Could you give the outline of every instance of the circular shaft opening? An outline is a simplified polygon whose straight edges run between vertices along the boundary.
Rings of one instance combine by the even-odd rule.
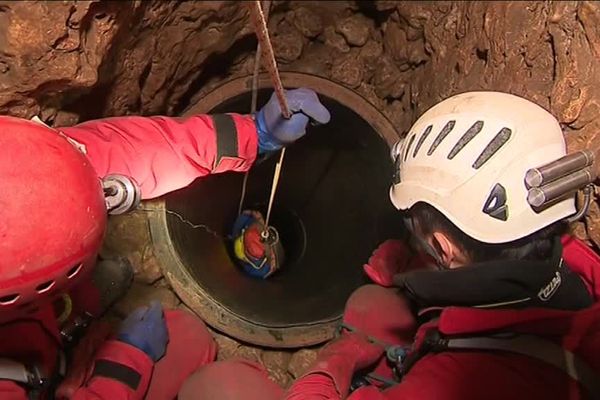
[[[151,222],[155,243],[161,238],[168,240],[167,248],[170,258],[165,266],[166,275],[184,301],[212,325],[239,339],[261,345],[281,347],[294,347],[317,343],[330,338],[339,322],[345,302],[354,289],[366,282],[362,268],[373,250],[393,229],[387,216],[394,212],[388,197],[392,169],[388,146],[367,121],[351,109],[338,101],[320,93],[321,100],[331,112],[332,120],[328,125],[311,127],[307,135],[287,149],[272,216],[272,224],[279,232],[288,259],[280,270],[265,281],[247,276],[231,258],[229,233],[238,211],[244,174],[228,173],[210,176],[166,197],[162,206],[165,211],[161,226]],[[243,209],[255,209],[265,213],[275,164],[278,158],[276,154],[252,168],[248,177],[247,192]],[[230,112],[247,113],[251,92],[247,89],[206,110],[213,113]],[[272,91],[262,88],[259,92],[259,106],[265,103]]]

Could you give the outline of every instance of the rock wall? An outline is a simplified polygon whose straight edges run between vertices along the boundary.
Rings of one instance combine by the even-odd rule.
[[[240,45],[239,39],[246,37],[251,32],[246,20],[247,11],[236,2],[218,1],[187,2],[139,1],[62,1],[0,2],[0,113],[26,117],[39,113],[45,121],[64,124],[108,115],[170,113],[184,98],[193,81],[203,73],[214,57]]]

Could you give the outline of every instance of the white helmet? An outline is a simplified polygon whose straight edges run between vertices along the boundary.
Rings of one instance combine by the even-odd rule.
[[[535,211],[527,201],[528,189],[524,180],[527,170],[543,166],[566,155],[566,145],[558,121],[548,112],[536,104],[514,95],[498,92],[467,92],[449,98],[432,107],[419,118],[403,141],[395,146],[392,152],[396,159],[396,180],[390,191],[391,200],[397,209],[406,210],[418,202],[425,202],[437,209],[462,231],[473,238],[486,243],[504,243],[522,238],[575,213],[574,195],[560,201],[541,211]]]

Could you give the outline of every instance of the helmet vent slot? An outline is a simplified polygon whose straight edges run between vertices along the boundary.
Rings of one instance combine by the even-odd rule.
[[[410,151],[410,149],[415,140],[416,134],[413,134],[409,140],[408,144],[406,148],[406,151],[404,155],[404,160],[405,162]]]
[[[428,156],[431,156],[433,153],[441,143],[446,137],[453,129],[455,125],[456,121],[455,120],[451,120],[446,123],[446,124],[435,139],[431,146],[430,147],[427,153]]]
[[[13,304],[19,299],[20,295],[18,294],[12,294],[8,295],[0,297],[0,305],[2,305],[4,306]]]
[[[419,139],[413,153],[413,159],[418,153],[418,152],[426,139],[432,130],[433,125],[429,125],[425,130]]]
[[[465,133],[458,141],[447,156],[448,159],[451,160],[476,136],[480,133],[484,125],[484,121],[476,121]]]
[[[77,275],[80,271],[82,267],[82,263],[79,263],[70,269],[67,273],[67,278],[70,279],[71,279]]]
[[[472,165],[473,169],[478,169],[490,159],[510,138],[512,133],[511,129],[504,127],[497,134],[488,144]]]
[[[36,287],[36,291],[40,294],[44,293],[48,291],[55,285],[55,281],[52,280],[41,284]]]

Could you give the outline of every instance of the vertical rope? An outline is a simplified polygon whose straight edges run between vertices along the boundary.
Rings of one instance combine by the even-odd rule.
[[[250,113],[254,115],[257,110],[258,84],[258,80],[260,69],[261,52],[262,52],[260,41],[258,41],[254,61],[254,68],[252,82],[251,102]],[[248,170],[244,175],[241,194],[238,209],[238,215],[242,214],[247,188],[247,184],[250,172]],[[268,21],[270,10],[271,0],[262,0],[262,8],[265,21]]]
[[[265,67],[270,76],[274,89],[276,95],[279,102],[282,114],[284,118],[289,119],[291,115],[277,66],[272,44],[270,40],[265,14],[263,12],[260,0],[256,0],[248,3],[251,17],[255,26],[256,33],[262,54],[264,58]],[[281,151],[279,160],[276,165],[273,179],[267,212],[265,219],[266,231],[268,236],[268,228],[272,207],[280,176],[285,153],[285,146]],[[257,67],[255,66],[255,72]]]
[[[282,114],[286,119],[290,119],[291,115],[277,66],[275,57],[266,22],[265,15],[262,9],[260,0],[258,0],[246,3],[249,5],[251,18],[255,26],[256,34],[262,50],[262,54],[264,57],[264,65],[271,78],[273,86],[281,108]]]

